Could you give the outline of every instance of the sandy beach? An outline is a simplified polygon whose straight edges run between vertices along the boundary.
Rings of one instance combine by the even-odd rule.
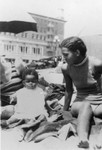
[[[44,77],[44,78],[47,82],[52,83],[62,84],[63,80],[63,76],[62,73],[57,73],[56,68],[51,68],[47,69],[37,70],[39,74],[39,77]]]

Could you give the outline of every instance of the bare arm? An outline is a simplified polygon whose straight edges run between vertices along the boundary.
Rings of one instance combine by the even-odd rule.
[[[65,97],[64,106],[63,110],[66,111],[68,111],[70,104],[73,92],[73,89],[72,80],[68,74],[67,71],[67,69],[63,69],[62,67],[62,72],[65,80],[66,86]]]
[[[97,59],[95,62],[95,74],[96,72],[95,76],[101,89],[101,93],[102,91],[102,61]]]

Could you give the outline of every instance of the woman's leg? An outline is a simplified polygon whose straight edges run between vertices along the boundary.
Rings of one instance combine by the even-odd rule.
[[[78,129],[77,127],[78,133],[80,140],[84,141],[88,140],[89,136],[90,125],[92,117],[92,113],[93,115],[92,110],[92,109],[89,103],[83,103],[82,106],[79,111],[78,118]]]
[[[96,107],[93,112],[93,115],[98,118],[102,119],[102,104],[101,104],[97,106]],[[96,141],[94,142],[96,143],[92,143],[95,145],[93,146],[97,148],[98,146],[101,150],[102,146],[102,129],[100,129],[100,133],[99,133]]]
[[[72,106],[72,115],[74,116],[78,116],[78,123],[77,130],[80,142],[81,141],[82,141],[81,146],[85,148],[88,147],[88,143],[87,143],[89,136],[90,124],[93,112],[92,113],[92,109],[90,103],[86,102],[75,102]],[[82,144],[85,143],[87,144]],[[81,147],[80,145],[79,147]]]

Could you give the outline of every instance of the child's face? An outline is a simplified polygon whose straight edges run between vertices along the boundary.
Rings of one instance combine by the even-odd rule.
[[[64,47],[60,50],[62,50],[62,54],[66,62],[70,65],[74,64],[75,63],[77,58],[76,53],[71,51],[67,48]]]
[[[38,82],[38,81],[35,77],[34,75],[26,75],[24,82],[23,82],[25,87],[29,89],[33,89],[37,87],[36,86]]]

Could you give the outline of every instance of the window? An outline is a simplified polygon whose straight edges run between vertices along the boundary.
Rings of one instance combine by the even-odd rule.
[[[34,46],[32,49],[32,53],[35,54],[36,52],[36,50]]]
[[[24,37],[24,31],[21,35],[21,37]]]
[[[44,36],[44,40],[46,41],[46,36]]]
[[[40,40],[42,40],[42,35],[40,35]]]
[[[36,36],[36,39],[38,39],[38,33]]]
[[[27,33],[25,33],[25,38],[27,38]]]
[[[12,51],[14,51],[14,45],[12,45]]]
[[[25,51],[27,55],[28,51],[28,47],[25,48],[26,51]]]
[[[21,51],[19,52],[24,54],[25,52],[25,47],[23,46],[19,46],[20,50]]]
[[[40,54],[40,48],[38,48],[38,54]]]
[[[32,34],[32,39],[34,39],[34,34]]]
[[[14,54],[15,51],[15,45],[11,45],[11,49]]]
[[[50,39],[50,35],[48,35],[48,39]]]
[[[7,52],[14,52],[15,48],[15,46],[11,44],[4,44],[4,51]]]
[[[11,45],[7,45],[9,46],[9,49],[11,49]]]
[[[20,48],[22,54],[23,50],[23,47],[22,46]]]

